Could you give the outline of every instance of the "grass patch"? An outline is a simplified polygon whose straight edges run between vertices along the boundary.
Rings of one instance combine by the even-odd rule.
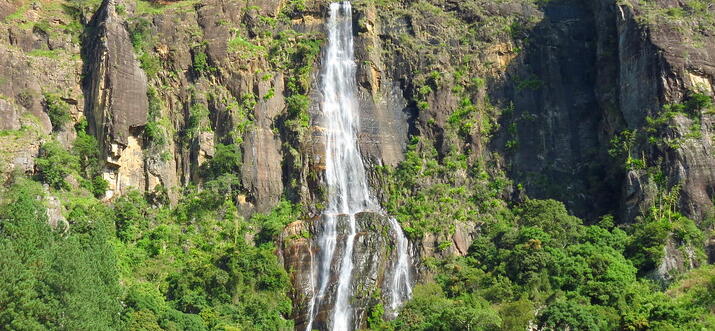
[[[199,3],[199,0],[177,1],[172,3],[166,4],[161,4],[144,0],[140,0],[136,2],[136,8],[135,12],[139,15],[154,15],[161,14],[168,10],[192,11],[195,5]]]
[[[50,50],[40,49],[36,49],[27,53],[28,55],[36,57],[44,57],[54,59],[58,59],[60,55],[61,50]]]
[[[257,45],[248,40],[245,39],[241,36],[237,36],[228,41],[227,47],[229,52],[237,54],[239,58],[245,60],[257,58],[263,56],[267,56],[266,48],[260,45]]]

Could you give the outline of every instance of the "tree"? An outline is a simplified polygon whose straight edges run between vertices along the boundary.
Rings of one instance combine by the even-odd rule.
[[[79,162],[76,156],[65,150],[57,141],[52,140],[41,145],[39,156],[35,161],[38,172],[39,178],[42,181],[57,189],[70,189],[69,185],[64,178],[75,172],[79,169]]]

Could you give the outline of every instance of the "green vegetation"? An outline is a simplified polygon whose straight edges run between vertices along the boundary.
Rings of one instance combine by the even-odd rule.
[[[255,5],[244,8],[258,19],[220,19],[215,24],[231,32],[226,47],[235,73],[209,58],[200,26],[192,26],[187,39],[191,56],[181,68],[157,55],[155,18],[168,10],[191,11],[201,8],[198,1],[136,1],[136,6],[117,6],[118,15],[127,16],[127,25],[137,57],[149,77],[148,120],[143,132],[147,160],[175,153],[174,138],[186,148],[225,117],[232,121],[218,129],[214,155],[198,168],[200,181],[182,188],[161,186],[146,196],[136,190],[102,203],[108,184],[102,177],[104,164],[97,140],[86,132],[86,121],[76,124],[77,138],[69,150],[51,137],[43,144],[36,162],[36,179],[50,188],[17,175],[0,192],[0,325],[9,329],[126,330],[282,330],[292,328],[289,276],[277,259],[275,241],[289,222],[307,218],[302,207],[282,199],[272,211],[245,217],[237,202],[248,193],[241,180],[243,138],[255,127],[253,108],[282,92],[286,105],[271,126],[282,142],[284,198],[298,201],[304,175],[317,184],[319,170],[308,169],[304,151],[309,142],[310,93],[324,35],[288,29],[309,9],[305,0],[288,0],[277,17],[263,16]],[[417,33],[430,35],[429,44],[412,33],[381,37],[386,49],[404,62],[407,92],[420,112],[414,132],[424,133],[411,139],[403,162],[396,167],[378,166],[375,190],[386,210],[397,218],[414,244],[431,237],[435,256],[422,261],[434,279],[416,286],[412,297],[394,321],[382,320],[386,308],[379,303],[370,308],[366,326],[375,330],[525,330],[530,323],[547,330],[700,330],[715,329],[715,268],[707,266],[679,275],[670,286],[655,275],[665,256],[675,249],[696,265],[705,259],[701,247],[706,237],[694,221],[678,213],[678,186],[668,187],[658,160],[645,160],[644,146],[676,148],[701,133],[701,116],[713,111],[712,97],[694,92],[647,118],[644,127],[617,133],[608,152],[623,169],[639,172],[658,185],[652,206],[631,224],[616,225],[610,215],[592,224],[570,215],[560,201],[530,199],[499,170],[505,166],[500,155],[481,155],[492,136],[502,133],[507,153],[519,148],[518,129],[536,118],[532,114],[514,115],[513,107],[490,100],[486,87],[499,83],[489,78],[500,63],[482,63],[496,53],[501,61],[519,53],[534,22],[518,15],[506,17],[495,14],[498,8],[519,7],[526,13],[550,0],[469,1],[465,6],[422,0],[405,3],[389,0],[369,1],[391,10],[391,22],[410,22]],[[57,94],[44,94],[44,102],[54,129],[65,127],[72,121],[67,103]],[[701,21],[708,11],[706,1],[686,0],[686,8],[661,11],[670,19],[684,22],[691,14]],[[241,95],[220,85],[237,73],[260,78],[269,91],[257,98],[254,86],[239,87]],[[451,238],[464,225],[474,238],[465,257],[449,257],[458,248]],[[99,0],[69,0],[74,17],[86,16],[99,4]],[[536,76],[515,79],[516,92],[525,93],[545,86]],[[48,226],[48,195],[58,198],[63,206],[49,210],[67,220]],[[681,122],[692,129],[677,140],[666,140],[663,134]],[[452,92],[453,111],[435,119],[444,102],[438,94]],[[40,19],[31,28],[56,34],[57,22]],[[16,97],[19,104],[31,104],[36,96],[25,90]],[[30,55],[57,58],[57,51],[35,50]],[[6,19],[14,22],[30,8],[28,4]],[[368,19],[358,21],[359,35],[368,30]],[[178,189],[178,201],[169,201],[167,189]],[[80,30],[73,21],[63,28],[76,35]],[[173,131],[175,123],[186,124],[178,139]],[[312,196],[320,200],[322,187],[310,187]],[[489,48],[504,40],[514,43],[499,49]],[[273,80],[284,76],[285,91]],[[380,51],[367,49],[371,57]],[[309,238],[308,232],[294,235]],[[18,133],[0,132],[5,137]]]
[[[676,28],[683,37],[693,40],[697,40],[700,34],[706,35],[715,31],[715,16],[711,9],[712,1],[708,0],[687,0],[683,1],[677,6],[673,6],[655,1],[633,0],[618,0],[619,5],[634,7],[638,8],[640,12],[638,16],[639,23],[645,25],[666,25]]]
[[[184,11],[188,11],[192,9],[200,1],[196,0],[189,0],[167,1],[143,0],[136,0],[136,14],[141,15],[152,15],[161,14],[169,10]]]
[[[652,116],[646,116],[644,128],[634,130],[625,130],[613,136],[610,142],[609,155],[627,170],[643,170],[657,165],[651,160],[646,160],[644,151],[648,145],[664,149],[679,149],[689,140],[702,138],[702,127],[701,123],[703,115],[713,111],[713,104],[712,97],[701,93],[690,92],[682,102],[665,105],[661,111]],[[679,122],[689,126],[686,132],[682,132]],[[666,134],[669,130],[675,134]]]
[[[235,37],[228,41],[227,47],[229,52],[237,54],[238,57],[243,60],[248,60],[253,59],[264,56],[267,54],[266,50],[263,46],[257,45],[239,35]]]
[[[189,116],[187,120],[186,136],[189,142],[197,137],[199,133],[204,132],[210,131],[211,129],[208,116],[209,116],[209,110],[207,104],[197,99],[189,108]]]
[[[0,311],[0,324],[9,329],[24,330],[48,329],[67,330],[114,330],[120,325],[121,293],[117,276],[117,263],[112,241],[114,231],[112,221],[107,216],[108,208],[99,204],[85,201],[77,201],[67,206],[69,227],[50,227],[42,200],[44,194],[39,184],[20,178],[2,192],[3,200],[0,206],[0,262],[3,266],[0,271],[3,281],[0,285],[0,305],[5,308]]]
[[[216,71],[217,69],[211,66],[208,61],[208,57],[203,47],[195,47],[192,52],[193,56],[193,63],[192,67],[195,72],[200,75],[205,75]]]
[[[28,55],[33,56],[50,58],[51,59],[56,59],[59,57],[60,51],[54,50],[35,49],[29,52],[28,51]]]
[[[425,139],[413,138],[406,155],[406,159],[395,170],[384,166],[378,169],[383,182],[380,187],[387,196],[385,208],[401,222],[404,230],[410,239],[417,239],[428,233],[452,233],[455,222],[474,223],[478,224],[487,221],[502,212],[505,203],[498,198],[509,183],[501,174],[490,175],[478,165],[469,166],[465,156],[455,152],[443,158],[440,163],[438,154],[433,145]],[[469,181],[462,176],[471,175]]]
[[[231,198],[214,183],[232,171],[237,161],[227,147],[221,149],[210,168],[219,178],[206,183],[206,189],[187,188],[180,202],[174,207],[153,206],[139,193],[134,191],[116,200],[108,206],[91,197],[74,194],[64,202],[66,222],[50,228],[42,198],[46,194],[38,183],[18,177],[13,185],[1,192],[0,211],[0,262],[9,267],[0,269],[4,281],[0,286],[0,304],[7,308],[0,311],[0,324],[17,329],[162,329],[191,330],[226,329],[274,330],[291,328],[293,324],[284,317],[290,313],[291,303],[287,296],[289,280],[274,254],[276,237],[285,226],[299,217],[300,209],[287,202],[282,202],[269,214],[257,214],[247,220],[240,216]],[[69,157],[55,142],[42,147],[47,155]]]
[[[101,152],[97,140],[87,132],[87,124],[86,119],[76,125],[77,136],[72,149],[73,154],[79,159],[79,175],[80,186],[86,189],[96,197],[100,198],[104,196],[108,188],[109,184],[102,176],[103,165]]]
[[[162,103],[157,92],[153,87],[149,86],[147,89],[148,105],[147,123],[144,129],[144,134],[148,142],[156,146],[161,146],[167,143],[167,138],[164,129],[158,121],[161,117]]]
[[[142,68],[149,78],[153,78],[158,74],[162,67],[162,65],[158,57],[154,54],[152,50],[154,43],[151,21],[143,17],[138,17],[129,21],[129,26],[130,38],[135,52]],[[137,1],[138,4],[145,2],[143,1]]]
[[[310,101],[308,97],[304,95],[300,94],[295,94],[286,98],[286,101],[288,113],[291,118],[287,123],[289,127],[300,128],[305,128],[309,126],[310,118],[308,114],[308,109]]]
[[[477,224],[478,233],[465,257],[430,258],[424,262],[435,275],[435,282],[416,286],[413,298],[402,309],[397,319],[391,322],[372,319],[370,323],[377,329],[413,330],[523,330],[531,322],[544,329],[596,330],[683,329],[693,330],[714,328],[715,320],[711,314],[712,304],[678,294],[671,289],[664,291],[666,284],[653,276],[664,257],[666,245],[669,241],[690,260],[677,263],[699,265],[705,260],[702,250],[703,234],[693,221],[677,212],[678,186],[659,192],[651,209],[633,224],[615,226],[612,216],[605,216],[597,224],[585,225],[584,221],[570,215],[562,203],[552,200],[536,200],[525,198],[522,202],[510,203],[503,199],[511,183],[502,175],[477,161],[473,164],[457,151],[440,157],[431,141],[416,136],[409,145],[405,160],[395,169],[379,167],[382,194],[386,197],[386,209],[400,221],[409,238],[418,241],[429,234],[438,237],[453,234],[457,224]],[[614,154],[625,157],[633,147],[633,134],[628,132],[619,136],[612,149]],[[698,272],[703,278],[714,277],[711,268],[707,268]],[[649,174],[661,185],[662,175],[649,168]],[[451,239],[438,244],[438,252],[450,248]],[[708,288],[704,281],[692,292],[703,293]]]
[[[53,128],[53,130],[58,131],[64,127],[68,123],[72,120],[70,112],[70,107],[59,95],[50,93],[44,93],[44,102],[46,110]]]
[[[690,297],[676,292],[680,285],[674,285],[666,292],[662,292],[657,284],[645,278],[639,278],[637,273],[654,269],[655,265],[644,263],[642,255],[631,250],[653,252],[662,251],[663,235],[655,235],[646,228],[662,228],[665,235],[681,231],[673,228],[688,229],[677,237],[698,236],[699,230],[683,218],[657,220],[646,217],[631,227],[614,227],[611,217],[606,217],[597,225],[582,225],[581,220],[569,215],[561,203],[554,201],[529,200],[502,212],[496,222],[482,224],[482,234],[474,240],[467,256],[426,262],[436,274],[436,284],[421,285],[415,288],[414,297],[401,311],[400,316],[388,326],[398,330],[507,330],[524,329],[532,319],[539,327],[549,329],[598,330],[620,329],[635,330],[644,328],[697,330],[714,328],[715,320],[711,314],[712,296],[704,293],[715,284],[715,275],[710,267],[694,271],[701,283],[692,287]],[[658,243],[651,250],[649,242]]]
[[[128,288],[127,307],[125,317],[126,325],[158,325],[164,327],[177,324],[179,328],[192,325],[199,329],[219,329],[231,326],[259,330],[271,330],[290,327],[290,323],[283,316],[290,312],[290,302],[286,296],[288,279],[273,253],[275,248],[270,235],[253,243],[246,239],[249,233],[272,233],[272,223],[284,224],[287,210],[292,210],[293,206],[282,204],[272,214],[258,215],[247,221],[238,215],[232,201],[219,191],[212,190],[196,191],[189,188],[176,208],[151,208],[141,195],[135,192],[120,199],[114,205],[118,237],[121,241],[120,270]],[[206,187],[216,187],[207,183]]]
[[[36,161],[36,165],[38,172],[38,176],[40,180],[57,189],[70,189],[69,183],[66,181],[66,177],[76,172],[79,168],[79,161],[77,157],[66,150],[56,141],[52,140],[43,144],[40,149],[40,153]]]

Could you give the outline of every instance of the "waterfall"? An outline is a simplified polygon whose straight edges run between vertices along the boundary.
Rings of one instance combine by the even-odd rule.
[[[405,301],[411,297],[412,291],[411,287],[412,283],[410,275],[411,262],[408,247],[408,241],[396,219],[390,217],[389,219],[393,232],[396,237],[397,250],[398,258],[393,273],[391,281],[390,304],[388,311],[389,316],[393,318],[397,316],[398,310]]]
[[[352,296],[353,246],[358,229],[356,214],[363,211],[383,213],[379,205],[371,195],[362,158],[358,149],[357,134],[359,127],[359,116],[356,80],[356,64],[354,59],[352,9],[350,1],[330,4],[327,26],[328,42],[324,57],[321,86],[323,98],[322,107],[326,129],[325,177],[328,188],[327,208],[323,212],[321,219],[321,231],[316,240],[320,249],[316,269],[313,295],[308,310],[307,331],[311,330],[319,306],[324,302],[333,302],[333,315],[325,322],[331,330],[352,330],[357,328],[353,320],[354,307],[349,303]],[[385,286],[390,286],[388,314],[394,317],[398,308],[411,295],[410,262],[408,242],[395,218],[389,218],[395,242],[398,257],[391,267],[390,279],[385,281]],[[338,240],[341,236],[345,238],[342,256],[335,256]],[[337,289],[331,293],[328,289],[332,278],[337,280]]]

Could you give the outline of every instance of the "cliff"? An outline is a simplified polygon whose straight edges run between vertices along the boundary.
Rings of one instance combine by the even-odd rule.
[[[433,275],[423,260],[466,255],[481,231],[504,207],[532,198],[561,200],[571,213],[594,225],[605,215],[614,215],[616,223],[627,226],[641,222],[653,207],[672,209],[693,220],[707,236],[704,242],[692,242],[669,234],[663,245],[664,257],[652,275],[665,282],[698,265],[715,261],[715,241],[712,237],[715,176],[713,91],[715,82],[715,8],[684,1],[590,0],[469,0],[375,1],[353,0],[360,117],[359,145],[374,192],[388,213],[396,216],[407,232],[420,280],[428,281]],[[327,1],[231,0],[144,1],[108,0],[76,8],[47,1],[0,0],[0,172],[4,181],[17,172],[35,176],[42,173],[35,164],[44,143],[55,140],[70,151],[79,133],[74,129],[86,120],[88,133],[96,139],[101,161],[96,172],[66,176],[69,187],[78,188],[83,177],[100,177],[108,182],[98,196],[108,203],[137,190],[169,206],[183,198],[183,188],[221,179],[220,189],[244,217],[272,210],[282,199],[305,206],[305,212],[277,237],[277,251],[292,280],[293,317],[299,327],[306,309],[305,294],[320,214],[325,202],[325,161],[319,85]],[[380,235],[384,220],[364,225],[376,231],[362,235],[354,260],[363,261],[354,287],[365,288],[356,320],[366,323],[370,308],[379,301],[373,296],[392,254],[390,239]],[[66,121],[53,121],[54,104],[66,105]],[[706,249],[707,259],[686,252]]]

